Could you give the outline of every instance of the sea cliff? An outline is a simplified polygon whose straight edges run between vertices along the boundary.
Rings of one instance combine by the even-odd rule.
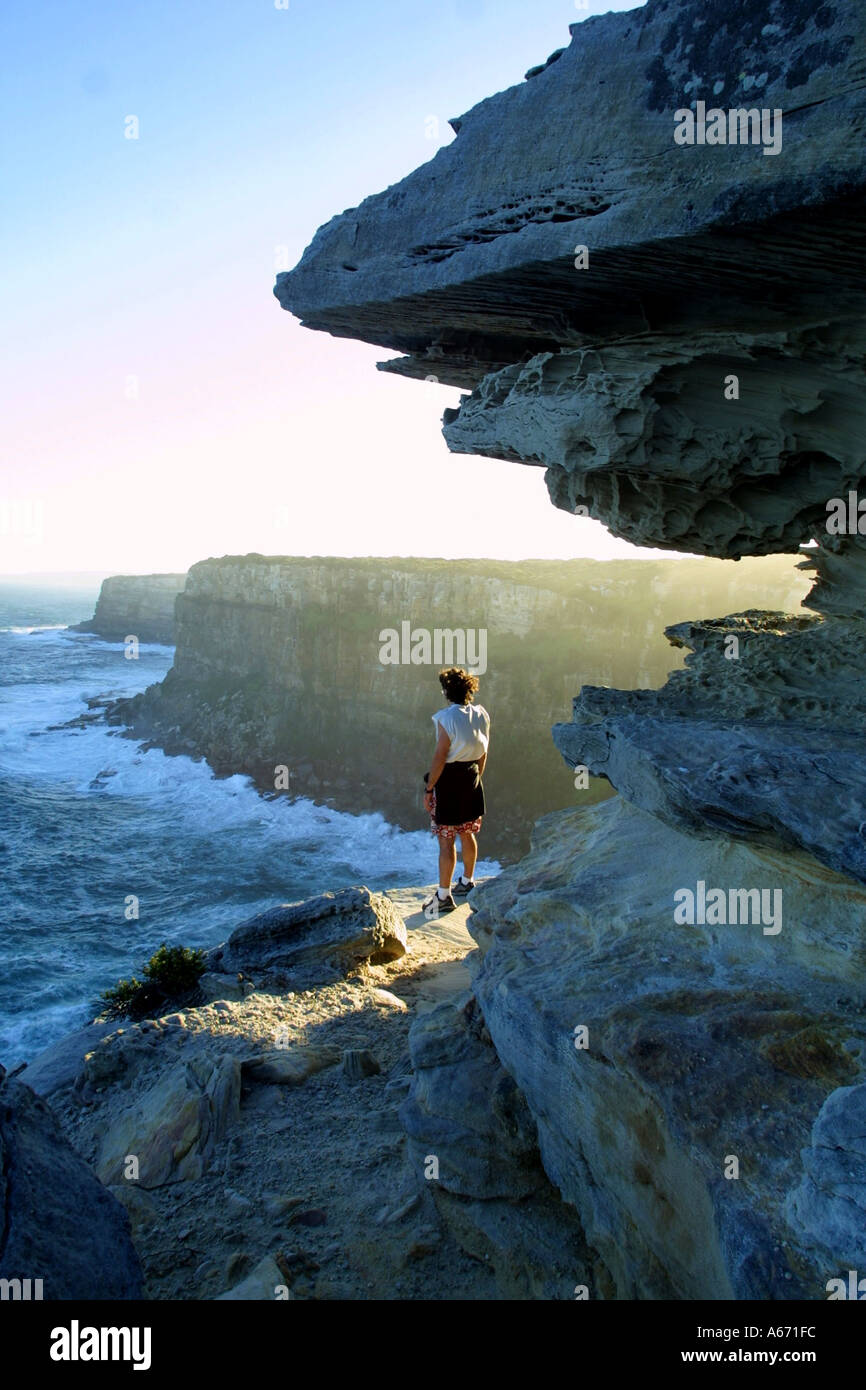
[[[176,596],[183,589],[186,574],[156,574],[143,576],[113,576],[103,580],[93,617],[74,626],[72,630],[93,633],[109,641],[123,641],[130,635],[141,641],[171,645],[175,640],[174,609]]]

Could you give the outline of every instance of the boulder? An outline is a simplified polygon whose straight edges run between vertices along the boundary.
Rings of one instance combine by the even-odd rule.
[[[142,1272],[130,1235],[130,1224],[124,1209],[104,1187],[63,1136],[49,1106],[21,1080],[8,1080],[0,1067],[0,1280],[41,1280],[44,1300],[128,1300],[142,1297]]]
[[[341,1056],[339,1049],[331,1047],[308,1047],[298,1046],[274,1051],[244,1060],[242,1064],[243,1080],[263,1084],[288,1085],[300,1085],[309,1077],[340,1062]]]
[[[220,972],[253,971],[270,968],[290,971],[294,983],[319,980],[339,972],[343,973],[362,960],[379,963],[397,959],[406,952],[407,934],[401,915],[387,897],[361,886],[325,893],[298,903],[282,905],[252,918],[233,931],[227,943],[210,954],[213,962]]]
[[[93,1023],[64,1036],[35,1057],[28,1065],[22,1077],[30,1088],[45,1097],[49,1097],[66,1086],[73,1085],[81,1075],[87,1054],[104,1038],[110,1035],[117,1027],[115,1023]]]
[[[122,1089],[129,1089],[138,1085],[142,1073],[149,1075],[164,1064],[164,1040],[171,1039],[178,1042],[186,1036],[185,1026],[180,1015],[170,1015],[158,1020],[153,1019],[135,1023],[124,1023],[96,1040],[91,1050],[85,1054],[83,1065],[76,1079],[76,1090],[82,1094],[116,1085]]]
[[[129,1217],[133,1236],[137,1238],[140,1233],[146,1233],[159,1223],[160,1214],[156,1201],[150,1192],[134,1182],[123,1181],[111,1184],[108,1190],[125,1209]]]
[[[215,972],[205,972],[198,981],[198,987],[204,999],[209,1002],[218,1001],[239,1001],[243,999],[245,994],[243,981],[239,979],[237,975]]]
[[[349,1049],[343,1052],[342,1063],[343,1072],[350,1080],[359,1080],[380,1073],[381,1067],[372,1053],[367,1049]]]

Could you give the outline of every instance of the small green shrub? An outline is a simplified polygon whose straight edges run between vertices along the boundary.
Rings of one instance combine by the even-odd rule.
[[[148,980],[161,988],[168,994],[183,993],[196,985],[205,968],[205,954],[203,950],[183,947],[169,947],[163,942],[159,948],[144,967],[144,973]]]
[[[171,1002],[180,1002],[192,994],[205,968],[205,952],[198,949],[182,947],[170,947],[163,943],[142,969],[146,980],[123,979],[102,994],[108,1018],[127,1017],[139,1019],[153,1014]]]

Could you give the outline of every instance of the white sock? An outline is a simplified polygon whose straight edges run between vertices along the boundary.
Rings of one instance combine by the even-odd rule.
[[[440,886],[437,890],[437,896],[443,901],[450,896],[450,889],[444,889]]]

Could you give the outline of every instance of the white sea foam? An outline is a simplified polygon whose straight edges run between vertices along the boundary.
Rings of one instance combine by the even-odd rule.
[[[41,624],[43,625],[0,627],[0,633],[9,633],[17,635],[24,635],[42,632],[63,630],[66,626],[62,624]]]

